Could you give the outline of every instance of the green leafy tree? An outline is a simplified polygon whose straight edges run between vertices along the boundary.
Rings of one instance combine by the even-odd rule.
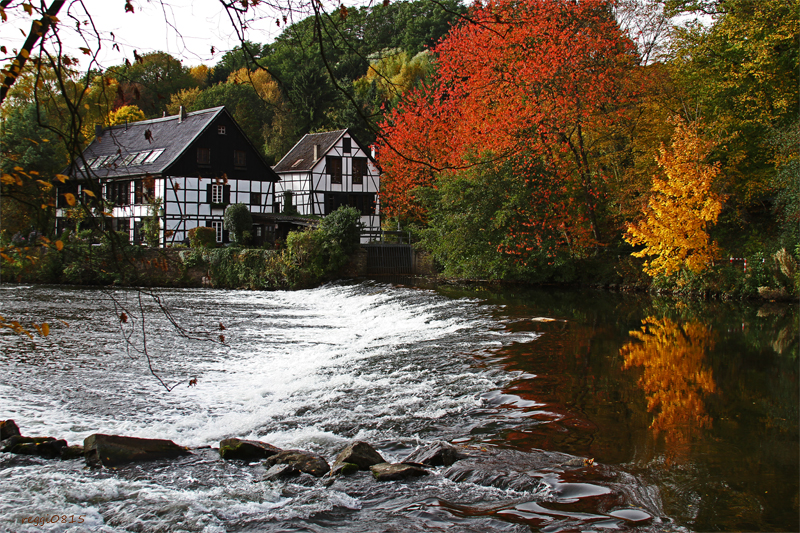
[[[225,228],[231,232],[236,243],[242,245],[247,244],[251,237],[252,222],[252,216],[247,205],[239,203],[229,205],[225,210],[224,215],[224,220]]]
[[[53,233],[55,191],[53,185],[56,175],[67,163],[66,149],[55,134],[40,126],[40,120],[46,124],[47,117],[40,116],[34,103],[20,107],[5,109],[0,126],[0,170],[2,174],[0,181],[0,216],[2,220],[2,233],[8,238],[17,233],[27,235],[32,229],[46,236]]]
[[[691,1],[679,0],[667,6],[678,12],[713,14],[712,24],[691,24],[676,33],[670,64],[673,80],[685,93],[684,108],[693,110],[720,139],[715,153],[722,166],[724,192],[729,196],[726,211],[721,219],[726,231],[727,246],[742,249],[764,246],[775,234],[772,211],[768,208],[782,189],[783,180],[775,176],[781,172],[775,165],[777,144],[772,143],[776,133],[797,125],[797,115],[800,108],[800,86],[797,82],[797,73],[800,66],[800,0],[759,0]]]
[[[119,81],[120,87],[115,105],[119,106],[128,105],[136,105],[150,118],[160,116],[170,101],[170,97],[181,90],[197,86],[198,82],[192,75],[189,68],[182,65],[180,61],[166,52],[151,52],[138,57],[133,63],[120,65],[109,69],[108,74]]]
[[[264,129],[265,125],[271,124],[275,114],[275,108],[268,102],[261,98],[252,84],[242,83],[220,83],[200,92],[196,97],[189,110],[194,111],[224,105],[231,113],[236,121],[253,144],[257,147],[261,147],[265,145]]]

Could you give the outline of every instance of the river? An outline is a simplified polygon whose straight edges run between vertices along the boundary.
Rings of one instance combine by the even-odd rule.
[[[196,452],[188,458],[107,469],[87,469],[82,460],[62,461],[0,453],[0,532],[311,531],[800,531],[798,484],[798,314],[796,305],[692,302],[593,291],[427,288],[364,280],[293,292],[255,292],[188,289],[160,290],[154,295],[127,290],[0,285],[0,316],[50,323],[50,336],[30,338],[0,331],[0,420],[14,419],[24,435],[59,437],[77,444],[93,432],[170,439]],[[312,450],[331,460],[354,439],[370,442],[388,461],[400,461],[418,446],[445,439],[474,457],[470,467],[432,468],[430,475],[408,481],[378,483],[366,473],[334,480],[301,477],[285,481],[262,481],[264,466],[220,459],[214,448],[226,437],[258,439],[279,447]],[[29,524],[26,517],[62,515],[67,523]],[[588,465],[566,461],[572,457],[595,459]]]

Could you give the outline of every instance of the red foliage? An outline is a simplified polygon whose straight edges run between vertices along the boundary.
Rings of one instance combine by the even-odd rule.
[[[435,186],[435,176],[444,170],[503,161],[519,155],[538,158],[552,176],[552,180],[531,180],[533,203],[519,212],[523,220],[515,230],[524,232],[544,222],[553,228],[582,222],[590,228],[590,238],[599,239],[594,210],[603,179],[592,159],[590,142],[597,138],[596,132],[608,130],[635,95],[623,80],[637,60],[632,43],[622,34],[611,13],[609,0],[497,0],[482,5],[478,2],[469,14],[469,22],[454,29],[435,49],[439,70],[432,84],[409,93],[388,117],[378,144],[379,161],[383,171],[382,205],[389,216],[425,217],[414,201],[414,189],[419,186]],[[547,221],[536,214],[536,205],[551,196],[564,202],[562,214]],[[520,247],[531,246],[529,238],[520,238]],[[524,168],[520,169],[520,180],[527,179]]]

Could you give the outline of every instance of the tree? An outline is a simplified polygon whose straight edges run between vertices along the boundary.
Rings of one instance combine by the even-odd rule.
[[[796,0],[673,0],[666,6],[675,12],[711,14],[711,24],[690,24],[676,33],[669,64],[673,79],[684,93],[684,108],[693,110],[692,119],[701,119],[707,129],[720,138],[714,155],[721,163],[721,188],[729,198],[722,220],[728,247],[744,251],[754,248],[749,239],[760,249],[781,229],[773,224],[774,199],[784,191],[785,182],[777,176],[782,171],[774,165],[781,145],[773,141],[785,131],[796,126],[800,105],[800,86],[797,82],[797,72],[800,65],[800,1]]]
[[[183,66],[180,61],[169,54],[164,52],[152,52],[137,57],[133,63],[120,65],[108,69],[108,73],[120,82],[116,106],[136,105],[150,118],[159,117],[165,109],[171,95],[181,90],[197,86],[198,82],[192,75],[189,68]]]
[[[116,109],[116,110],[109,113],[107,123],[110,126],[121,124],[125,124],[145,120],[145,115],[136,105],[127,105]]]
[[[453,29],[434,50],[438,70],[430,85],[410,92],[389,115],[377,150],[383,173],[385,214],[425,218],[413,193],[418,186],[435,186],[437,175],[446,170],[457,170],[476,165],[497,165],[520,154],[537,157],[558,187],[565,187],[570,200],[566,205],[566,232],[573,235],[569,245],[576,254],[603,243],[602,199],[605,192],[602,143],[636,97],[640,88],[627,82],[638,61],[633,44],[622,33],[610,13],[611,4],[604,0],[588,0],[580,3],[555,0],[527,0],[515,2],[502,0],[486,6],[476,5],[469,14],[469,21]],[[522,232],[515,248],[519,251],[537,246],[536,240],[526,241]],[[523,171],[517,179],[528,179]]]
[[[252,222],[252,216],[246,204],[239,203],[229,205],[225,210],[224,215],[224,220],[225,228],[229,230],[232,234],[236,243],[242,245],[247,244],[251,237]]]
[[[645,245],[643,249],[632,254],[637,257],[648,257],[643,270],[652,276],[663,275],[669,276],[683,268],[698,272],[708,267],[715,258],[718,248],[708,235],[709,225],[715,223],[723,205],[722,198],[714,190],[720,171],[719,163],[708,164],[707,158],[715,144],[701,139],[697,125],[678,121],[671,147],[667,149],[662,145],[656,158],[665,175],[654,177],[650,197],[642,219],[629,225],[625,240],[634,245]]]

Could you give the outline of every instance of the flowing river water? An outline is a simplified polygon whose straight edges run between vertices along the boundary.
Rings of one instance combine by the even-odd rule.
[[[82,460],[63,461],[0,453],[0,532],[69,531],[315,532],[474,531],[798,531],[798,306],[697,303],[596,291],[433,289],[366,281],[295,292],[160,290],[157,294],[166,314],[149,295],[130,290],[0,285],[0,315],[51,324],[50,336],[30,338],[0,331],[0,420],[14,419],[24,435],[64,437],[73,445],[93,433],[169,439],[193,449],[192,457],[105,469],[88,469]],[[461,447],[470,458],[411,481],[376,482],[367,472],[334,479],[299,478],[265,482],[262,464],[221,460],[214,448],[226,437],[248,438],[316,452],[331,460],[354,439],[370,442],[389,461],[400,461],[418,446],[442,439]],[[148,355],[158,378],[175,387],[170,393],[148,372]],[[64,517],[64,521],[31,524],[27,517]]]

